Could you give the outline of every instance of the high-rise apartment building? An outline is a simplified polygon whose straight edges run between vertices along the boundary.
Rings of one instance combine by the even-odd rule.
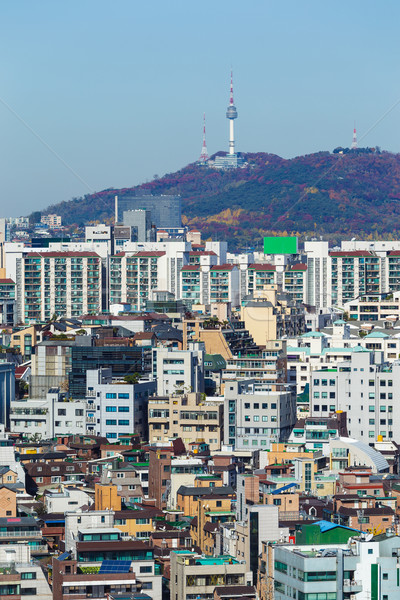
[[[60,317],[71,317],[89,313],[99,313],[102,308],[102,275],[101,260],[98,254],[91,252],[33,252],[24,254],[21,259],[17,259],[17,276],[18,296],[17,301],[18,321],[32,323],[50,320],[54,314]]]
[[[147,300],[149,299],[152,291],[158,289],[163,289],[163,282],[166,286],[167,261],[165,252],[155,251],[143,251],[134,253],[122,252],[114,256],[110,257],[109,286],[110,284],[110,304],[129,303],[133,311],[139,311],[145,309]]]

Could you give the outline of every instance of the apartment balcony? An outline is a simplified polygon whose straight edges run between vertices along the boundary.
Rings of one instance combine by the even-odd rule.
[[[363,588],[362,581],[358,580],[356,580],[344,579],[343,584],[343,592],[346,593],[355,593],[362,592]]]
[[[29,531],[31,530],[24,531],[20,531],[10,530],[8,531],[0,531],[0,540],[13,539],[25,539],[30,538],[28,539],[34,538],[41,539],[42,535],[40,530]]]

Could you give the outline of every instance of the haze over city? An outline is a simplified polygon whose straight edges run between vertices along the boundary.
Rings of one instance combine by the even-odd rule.
[[[0,47],[2,52],[0,106],[2,185],[1,207],[10,216],[24,214],[70,198],[110,187],[129,187],[177,169],[197,159],[201,151],[202,117],[206,112],[208,153],[227,149],[228,127],[225,115],[229,92],[229,72],[233,67],[236,105],[240,116],[235,123],[237,150],[247,152],[267,151],[287,158],[350,144],[355,119],[361,144],[398,152],[400,120],[398,70],[398,40],[399,4],[391,0],[382,6],[373,1],[330,4],[315,2],[209,2],[198,3],[154,1],[150,3],[89,1],[81,4],[24,1],[2,5],[2,28]]]

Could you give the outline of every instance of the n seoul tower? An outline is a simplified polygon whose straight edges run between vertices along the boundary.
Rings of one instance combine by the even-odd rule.
[[[233,74],[231,70],[230,98],[229,105],[226,112],[226,116],[229,121],[229,133],[230,131],[229,140],[229,155],[235,155],[234,125],[234,121],[238,116],[237,110],[234,104],[233,93]]]

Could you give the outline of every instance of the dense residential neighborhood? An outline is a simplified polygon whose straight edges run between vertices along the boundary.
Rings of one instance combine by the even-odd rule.
[[[181,226],[178,199],[162,198],[170,227],[153,225],[146,209],[124,210],[122,224],[88,226],[83,240],[62,241],[51,235],[25,242],[8,241],[9,223],[4,219],[1,246],[0,313],[2,320],[0,366],[0,591],[2,597],[66,600],[87,598],[174,600],[272,600],[363,600],[390,597],[399,592],[398,563],[400,552],[400,282],[400,241],[342,241],[340,248],[312,239],[301,245],[294,236],[264,238],[263,252],[231,253],[225,242],[203,241],[200,233]]]

